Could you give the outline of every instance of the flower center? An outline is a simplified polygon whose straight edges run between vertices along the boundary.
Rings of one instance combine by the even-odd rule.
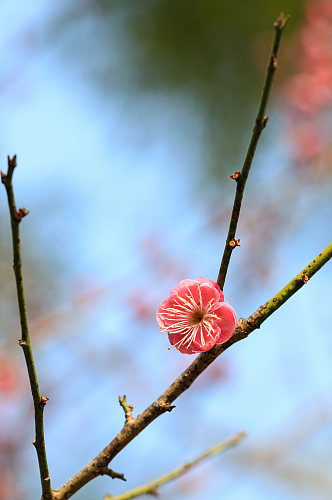
[[[198,310],[193,312],[190,319],[192,321],[190,321],[192,325],[196,325],[201,323],[204,317],[204,313],[200,310]]]

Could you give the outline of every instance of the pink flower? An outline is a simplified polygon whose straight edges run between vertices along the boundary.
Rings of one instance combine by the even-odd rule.
[[[229,304],[224,302],[224,295],[217,283],[209,279],[199,277],[195,279],[185,279],[172,289],[170,294],[160,305],[157,312],[157,320],[162,330],[167,330],[170,344],[176,347],[181,353],[192,354],[209,350],[217,344],[222,344],[231,338],[234,332],[237,322],[235,311]]]

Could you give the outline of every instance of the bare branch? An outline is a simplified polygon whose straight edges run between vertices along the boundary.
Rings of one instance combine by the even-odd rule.
[[[104,469],[119,452],[155,419],[165,412],[165,408],[169,408],[172,402],[188,389],[198,377],[220,354],[239,341],[244,339],[253,331],[259,328],[263,322],[305,284],[303,280],[304,275],[310,278],[325,264],[332,258],[332,242],[325,249],[278,293],[258,309],[247,319],[241,318],[231,339],[222,345],[217,345],[209,351],[200,354],[182,374],[148,407],[139,415],[131,421],[130,425],[126,424],[112,441],[92,460],[80,471],[53,493],[56,500],[63,500],[69,498],[87,483],[99,475],[100,471]]]
[[[265,79],[264,85],[252,135],[241,172],[237,171],[229,177],[236,180],[236,190],[229,228],[219,272],[217,282],[221,289],[223,289],[231,257],[232,252],[236,246],[239,246],[239,239],[235,240],[235,236],[240,213],[243,196],[246,183],[250,170],[258,142],[262,132],[266,126],[268,118],[265,113],[268,102],[274,76],[277,66],[277,58],[281,37],[288,20],[288,16],[281,14],[274,24],[275,33]]]
[[[40,395],[36,371],[31,346],[28,326],[27,313],[24,292],[21,253],[19,227],[22,218],[29,213],[26,209],[22,208],[17,211],[12,181],[13,172],[17,164],[16,155],[12,158],[8,157],[8,169],[7,174],[1,173],[1,180],[6,189],[10,214],[13,250],[13,265],[15,276],[22,337],[19,342],[24,354],[27,368],[34,406],[35,430],[35,439],[33,443],[36,449],[38,459],[42,490],[42,500],[49,500],[53,499],[48,467],[45,447],[43,417],[43,412],[48,398]]]
[[[157,496],[159,486],[179,477],[183,475],[203,461],[212,456],[220,453],[239,444],[247,434],[243,432],[239,432],[233,436],[211,447],[197,457],[193,460],[177,468],[144,485],[135,488],[114,497],[108,495],[102,500],[128,500],[146,494]]]

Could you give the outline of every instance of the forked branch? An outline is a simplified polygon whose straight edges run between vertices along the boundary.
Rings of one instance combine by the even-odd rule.
[[[69,498],[91,480],[100,475],[100,471],[104,469],[119,452],[155,419],[165,412],[165,408],[169,408],[172,402],[185,392],[205,369],[221,354],[235,343],[246,338],[250,333],[259,328],[264,321],[281,306],[295,293],[325,264],[332,258],[332,242],[323,251],[282,289],[263,305],[258,308],[251,316],[246,319],[241,318],[238,323],[234,334],[230,340],[221,345],[217,345],[209,351],[200,354],[182,374],[148,407],[128,424],[126,423],[114,439],[92,460],[80,471],[53,493],[56,500],[63,500]]]
[[[126,398],[120,398],[120,402],[125,414],[125,423],[117,435],[95,458],[57,490],[52,492],[46,457],[43,424],[43,411],[47,398],[40,395],[30,342],[23,285],[19,229],[19,223],[28,213],[25,208],[16,209],[12,180],[13,172],[16,165],[16,157],[8,158],[8,174],[1,173],[1,179],[6,188],[10,213],[13,245],[15,275],[22,334],[20,341],[26,361],[35,412],[35,429],[36,437],[34,442],[38,457],[42,489],[42,500],[64,500],[69,498],[95,477],[106,474],[113,478],[125,479],[123,474],[114,472],[108,467],[113,458],[131,441],[156,418],[174,408],[172,404],[220,354],[237,342],[245,338],[256,329],[310,279],[332,256],[332,243],[324,250],[280,291],[246,319],[240,318],[233,337],[227,342],[199,355],[193,362],[160,396],[137,417],[132,416],[132,405],[127,405]],[[240,243],[235,237],[244,190],[259,138],[267,122],[265,112],[277,63],[277,56],[281,35],[288,19],[281,15],[275,23],[275,36],[255,125],[242,170],[230,176],[236,181],[237,186],[228,234],[217,283],[223,289],[232,251]],[[168,480],[164,475],[154,487]],[[117,500],[134,497],[120,495]],[[150,493],[154,490],[149,482]],[[195,463],[203,458],[198,457]],[[175,474],[177,470],[169,474]]]

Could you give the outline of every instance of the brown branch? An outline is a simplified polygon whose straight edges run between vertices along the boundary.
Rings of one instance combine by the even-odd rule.
[[[13,265],[15,276],[22,338],[18,341],[22,348],[25,358],[34,406],[35,430],[35,438],[33,442],[37,452],[42,490],[42,500],[49,500],[53,499],[48,467],[45,447],[43,417],[43,412],[48,398],[40,395],[36,371],[31,346],[28,326],[27,313],[24,292],[21,255],[19,225],[23,217],[27,216],[28,212],[24,207],[17,210],[12,182],[13,173],[17,164],[16,155],[12,158],[8,157],[8,169],[7,174],[1,171],[1,180],[6,189],[11,222],[13,253]]]
[[[241,206],[245,187],[258,143],[262,132],[266,126],[268,118],[265,113],[268,102],[274,76],[277,66],[277,56],[282,34],[288,20],[288,16],[281,14],[274,24],[275,33],[269,63],[267,68],[265,80],[258,110],[252,135],[241,172],[237,171],[229,177],[236,181],[236,190],[229,228],[219,272],[217,282],[221,289],[223,289],[230,261],[232,252],[236,246],[239,246],[239,240],[234,239],[240,214]]]
[[[107,467],[106,467],[102,473],[100,474],[103,475],[107,475],[113,479],[120,479],[124,481],[126,481],[126,479],[123,473],[118,473]]]
[[[121,450],[154,420],[171,408],[171,403],[187,390],[198,377],[217,357],[234,344],[244,339],[253,331],[259,328],[264,321],[304,285],[303,276],[310,278],[325,264],[332,258],[332,242],[309,264],[279,292],[267,302],[256,310],[251,316],[246,319],[241,318],[238,323],[234,334],[230,340],[221,345],[217,345],[209,351],[200,354],[182,374],[148,407],[139,415],[131,421],[126,423],[114,439],[92,460],[80,471],[57,490],[53,492],[56,500],[62,500],[70,498],[77,491],[94,478],[101,474],[101,472]]]

